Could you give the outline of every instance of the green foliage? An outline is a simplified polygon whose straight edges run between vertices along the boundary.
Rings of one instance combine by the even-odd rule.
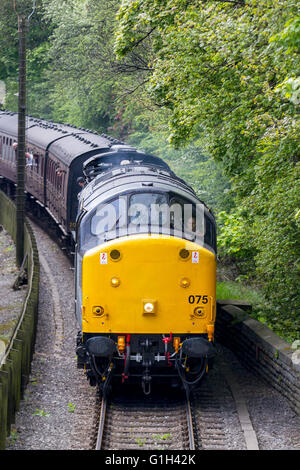
[[[172,438],[171,433],[168,433],[164,434],[152,434],[152,438],[159,441],[160,440],[167,440]]]
[[[33,0],[14,0],[14,1],[10,3],[13,3],[15,7],[15,11],[18,16],[22,17],[26,17],[26,18],[30,16],[34,9],[34,4]]]
[[[168,111],[168,140],[178,147],[196,139],[203,151],[222,163],[222,167],[233,183],[230,194],[235,196],[235,207],[227,208],[218,214],[220,256],[244,261],[243,268],[256,277],[278,318],[273,321],[274,326],[281,321],[297,335],[296,316],[300,306],[299,289],[299,163],[299,54],[300,32],[298,9],[292,0],[285,2],[271,0],[242,2],[232,2],[168,0],[138,0],[131,2],[123,0],[118,14],[119,26],[116,36],[115,49],[120,58],[131,52],[142,39],[142,33],[152,33],[155,59],[151,65],[152,73],[147,89],[150,98]]]
[[[100,3],[96,0],[54,0],[50,1],[43,1],[45,12],[45,18],[53,25],[53,33],[50,39],[51,47],[48,56],[51,63],[51,68],[47,75],[48,85],[51,89],[50,102],[54,120],[61,120],[100,131],[107,131],[121,138],[128,133],[128,128],[120,122],[125,109],[124,100],[143,84],[148,71],[146,55],[147,51],[144,46],[142,56],[138,51],[123,61],[117,61],[113,55],[113,33],[116,22],[115,16],[119,5],[119,0],[109,0],[104,3]]]
[[[139,447],[143,447],[146,442],[146,439],[138,438],[136,438],[135,441],[138,445]]]
[[[250,221],[244,218],[243,211],[237,210],[229,214],[224,211],[220,211],[218,214],[218,228],[219,226],[218,242],[219,254],[224,257],[227,256],[233,256],[240,259],[252,259],[255,252],[251,238],[251,233],[254,227],[250,225]]]
[[[224,209],[229,211],[234,206],[233,197],[230,191],[230,181],[224,174],[221,162],[217,162],[203,153],[203,151],[197,142],[189,145],[185,148],[175,150],[167,144],[167,138],[168,128],[166,124],[166,113],[154,113],[142,107],[139,111],[134,119],[130,113],[131,124],[130,122],[131,133],[128,137],[128,141],[133,145],[145,150],[147,152],[158,155],[168,163],[173,171],[193,188],[197,195],[202,200],[216,213]],[[143,97],[143,106],[147,98]]]
[[[15,443],[19,436],[18,437],[18,433],[16,429],[11,429],[10,435],[10,439],[11,443]]]
[[[297,52],[300,47],[300,17],[296,16],[289,19],[285,25],[283,30],[276,34],[270,38],[270,42],[275,42],[282,47],[286,55],[292,52]]]
[[[282,332],[285,327],[290,335],[297,335],[296,313],[299,309],[299,228],[300,224],[299,133],[299,110],[300,90],[299,63],[300,28],[299,12],[293,0],[206,1],[194,0],[106,0],[41,0],[30,22],[28,41],[28,107],[31,114],[108,133],[164,158],[175,172],[189,183],[204,202],[214,210],[218,220],[219,255],[223,261],[232,263],[239,268],[239,277],[254,280],[263,289],[266,309],[257,307],[257,317]],[[17,70],[18,44],[17,19],[10,0],[2,0],[0,7],[0,79],[4,79],[7,87],[6,107],[17,110]]]
[[[41,2],[37,2],[36,10],[29,21],[27,35],[27,76],[28,102],[27,106],[32,114],[42,115],[46,118],[50,118],[48,85],[45,79],[45,71],[49,65],[47,54],[49,47],[48,39],[52,29],[51,24],[43,19],[43,7]],[[13,2],[10,0],[3,0],[0,5],[0,78],[5,80],[7,90],[7,94],[5,100],[5,106],[9,109],[17,111],[18,101],[17,97],[18,87],[18,48],[19,40],[17,15],[13,8]],[[29,0],[23,4],[16,2],[18,12],[24,11],[28,17],[32,11],[33,2]]]
[[[76,404],[70,403],[68,403],[68,410],[70,413],[74,413],[75,412]]]
[[[45,410],[40,409],[36,409],[34,413],[31,413],[35,416],[45,417],[49,417],[50,415],[50,413],[48,412],[43,411]]]
[[[13,10],[13,3],[9,0],[2,0],[0,4],[0,52],[1,50],[0,59],[0,80],[6,79],[10,74],[16,74],[18,58],[18,34],[17,17]]]

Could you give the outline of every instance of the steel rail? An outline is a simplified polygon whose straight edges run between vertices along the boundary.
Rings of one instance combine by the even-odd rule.
[[[186,409],[187,425],[188,429],[189,445],[189,450],[195,450],[195,439],[194,435],[193,424],[191,408],[190,400],[188,396],[186,398]]]
[[[102,400],[100,412],[100,417],[99,421],[98,432],[95,450],[101,450],[102,446],[102,442],[104,431],[105,421],[106,417],[107,403],[107,399],[103,397]]]

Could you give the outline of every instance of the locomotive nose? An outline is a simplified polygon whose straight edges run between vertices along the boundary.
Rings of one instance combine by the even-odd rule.
[[[190,241],[159,235],[137,235],[111,241],[87,252],[83,258],[82,271],[83,317],[83,332],[114,333],[155,333],[168,332],[179,333],[183,331],[194,333],[207,333],[207,324],[214,322],[215,312],[215,257],[212,252]]]

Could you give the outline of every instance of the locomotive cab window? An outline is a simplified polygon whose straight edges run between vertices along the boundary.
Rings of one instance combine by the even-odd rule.
[[[167,195],[162,193],[154,193],[151,192],[147,193],[137,193],[130,196],[128,211],[128,234],[145,233],[159,233],[161,228],[166,225],[168,218],[168,204]]]
[[[126,194],[108,201],[103,202],[90,213],[83,217],[80,225],[79,236],[80,251],[84,252],[105,242],[119,237],[137,234],[161,234],[186,239],[196,243],[201,246],[205,245],[216,251],[215,242],[215,225],[212,218],[202,203],[195,203],[188,199],[172,193],[164,192],[152,192],[138,192]]]
[[[124,236],[127,232],[126,227],[126,197],[119,197],[101,204],[89,214],[84,217],[80,225],[79,240],[80,251],[83,252],[92,248],[109,240],[122,236],[122,228],[124,228]]]

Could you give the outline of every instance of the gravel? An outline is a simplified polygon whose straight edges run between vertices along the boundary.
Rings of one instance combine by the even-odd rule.
[[[70,262],[55,243],[37,227],[34,227],[39,252],[45,260],[51,271],[59,297],[60,306],[63,323],[63,337],[61,343],[57,337],[56,328],[58,312],[55,310],[50,280],[41,262],[39,313],[36,344],[29,384],[26,389],[19,411],[16,416],[16,422],[12,429],[11,437],[8,441],[7,449],[46,450],[54,449],[59,450],[71,449],[73,440],[72,435],[77,416],[84,405],[85,391],[88,398],[91,392],[82,370],[77,370],[75,352],[76,336],[79,329],[76,323],[74,312],[74,296],[73,273],[70,269]],[[83,388],[83,395],[80,399],[79,390]],[[63,345],[57,352],[57,344]]]

